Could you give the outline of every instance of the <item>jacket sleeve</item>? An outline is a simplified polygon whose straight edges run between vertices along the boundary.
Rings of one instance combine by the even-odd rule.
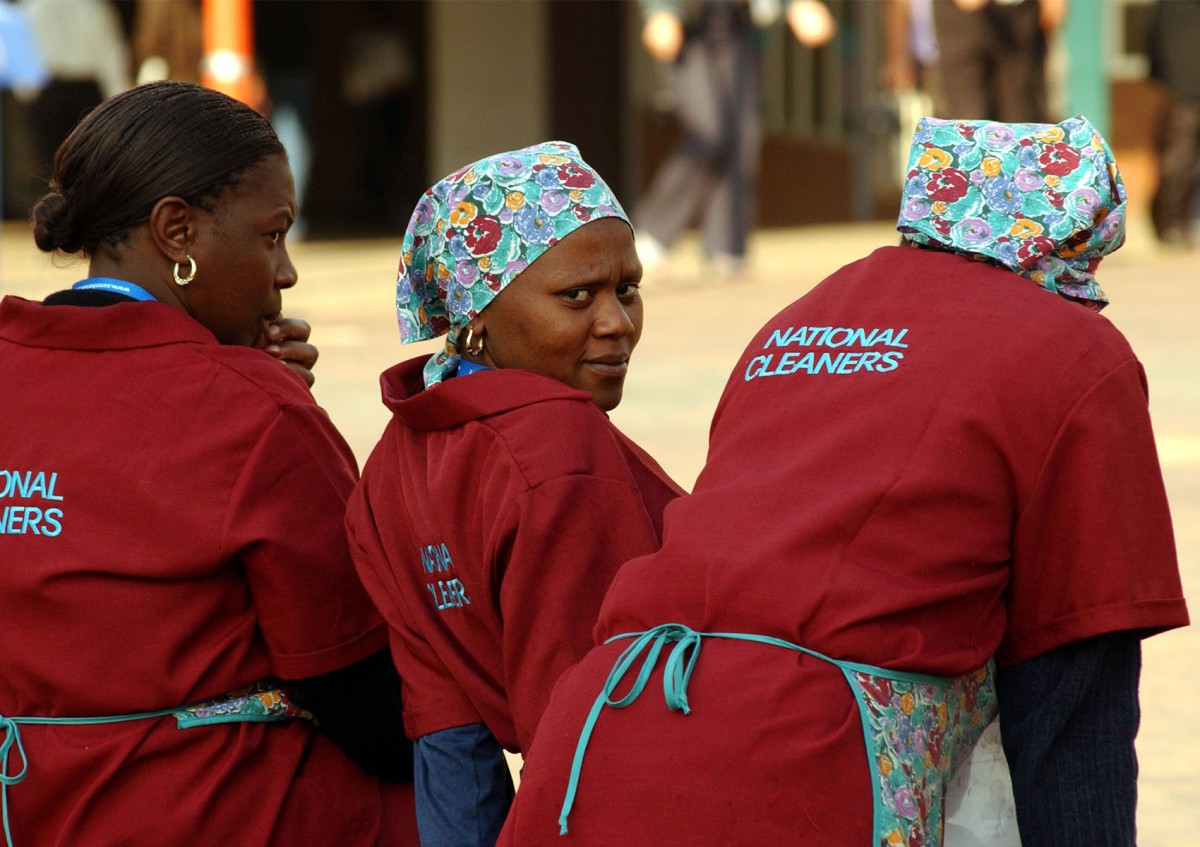
[[[1012,564],[1006,598],[1007,626],[997,657],[1000,665],[1011,665],[1067,644],[1109,631],[1144,630],[1148,634],[1188,624],[1169,510],[1148,410],[1144,374],[1136,359],[1129,358],[1096,380],[1065,412],[1027,493],[1021,495],[1013,537]]]
[[[268,651],[272,672],[286,680],[317,676],[358,662],[387,646],[386,630],[355,574],[343,525],[346,503],[358,475],[352,454],[323,410],[316,406],[283,406],[254,446],[231,494],[221,535],[224,555],[239,559],[244,567],[259,628]]]
[[[515,505],[510,525],[514,528],[499,552],[500,608],[504,623],[503,659],[510,706],[522,752],[527,750],[555,682],[564,671],[581,658],[592,645],[592,633],[603,598],[618,568],[627,560],[656,550],[659,542],[639,489],[631,482],[576,473],[551,479],[527,491]]]

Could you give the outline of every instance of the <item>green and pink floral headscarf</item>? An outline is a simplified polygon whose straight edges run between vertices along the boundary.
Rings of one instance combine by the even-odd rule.
[[[569,233],[596,219],[612,217],[630,221],[604,180],[583,160],[574,144],[552,141],[488,157],[450,174],[425,192],[415,209],[404,236],[396,289],[397,316],[402,343],[410,343],[448,334],[446,347],[426,364],[423,377],[427,388],[452,375],[458,365],[457,342],[459,332],[531,263]]]
[[[915,243],[936,246],[975,258],[992,261],[1030,279],[1050,291],[1098,310],[1109,302],[1093,276],[1101,258],[1121,247],[1125,236],[1126,192],[1108,143],[1081,114],[1058,124],[1007,124],[984,121],[946,121],[923,117],[914,134],[897,229]]]

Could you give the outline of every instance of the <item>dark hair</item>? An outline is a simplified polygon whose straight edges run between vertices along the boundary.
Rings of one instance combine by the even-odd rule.
[[[147,221],[156,202],[166,196],[176,196],[212,212],[212,200],[237,183],[240,174],[272,155],[287,155],[268,120],[251,108],[219,92],[189,82],[169,81],[146,84],[123,92],[100,104],[80,121],[56,151],[48,192],[33,208],[34,239],[41,250],[92,255],[101,244],[115,247],[126,239],[134,228]]]

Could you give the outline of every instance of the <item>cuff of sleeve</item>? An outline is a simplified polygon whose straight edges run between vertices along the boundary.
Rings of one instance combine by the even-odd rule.
[[[478,712],[469,703],[455,699],[447,699],[419,708],[410,707],[412,698],[407,696],[409,691],[406,687],[403,716],[406,735],[411,739],[415,740],[436,732],[467,725],[484,723]]]
[[[1116,606],[1085,609],[1027,632],[1016,631],[1008,633],[996,656],[999,666],[1006,667],[1040,655],[1057,647],[1097,635],[1127,630],[1141,630],[1145,636],[1188,625],[1189,619],[1185,600],[1181,598],[1147,600]]]
[[[269,653],[269,661],[272,672],[282,679],[301,679],[327,673],[356,663],[388,647],[387,625],[381,622],[348,640],[336,645],[312,652],[289,654]]]

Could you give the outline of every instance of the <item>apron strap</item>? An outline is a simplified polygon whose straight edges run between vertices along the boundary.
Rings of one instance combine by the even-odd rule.
[[[112,716],[78,717],[50,717],[0,716],[0,813],[7,847],[14,847],[8,817],[7,789],[22,782],[27,775],[28,761],[20,733],[20,725],[100,725],[173,716],[179,729],[233,722],[277,722],[294,718],[313,719],[313,714],[294,705],[282,690],[263,682],[243,691],[176,708]],[[21,759],[20,772],[9,773],[9,755],[14,749]]]
[[[700,650],[701,635],[682,624],[664,624],[639,634],[617,635],[606,644],[618,638],[634,637],[634,641],[620,655],[590,711],[581,733],[573,759],[566,793],[559,818],[560,834],[565,836],[568,832],[567,821],[577,791],[584,754],[600,713],[605,705],[620,709],[631,705],[643,691],[661,652],[666,645],[673,644],[664,669],[664,693],[668,708],[686,714],[690,713],[686,695],[686,688]],[[647,652],[634,682],[624,697],[614,700],[613,696],[622,679],[643,652]]]
[[[849,680],[854,673],[883,674],[890,678],[919,684],[944,683],[944,678],[930,675],[887,670],[864,664],[834,659],[816,651],[779,638],[749,633],[717,632],[698,632],[683,624],[667,623],[639,633],[624,633],[608,639],[605,644],[621,639],[634,638],[633,642],[620,654],[588,715],[580,735],[573,758],[567,788],[559,817],[560,835],[568,834],[567,821],[577,793],[584,755],[599,716],[605,706],[624,708],[632,704],[642,693],[664,648],[672,644],[664,666],[663,683],[666,704],[671,711],[690,713],[686,690],[700,651],[702,638],[718,638],[751,642],[780,647],[808,655],[841,668]],[[642,664],[628,692],[618,699],[612,699],[622,680],[643,653]]]

